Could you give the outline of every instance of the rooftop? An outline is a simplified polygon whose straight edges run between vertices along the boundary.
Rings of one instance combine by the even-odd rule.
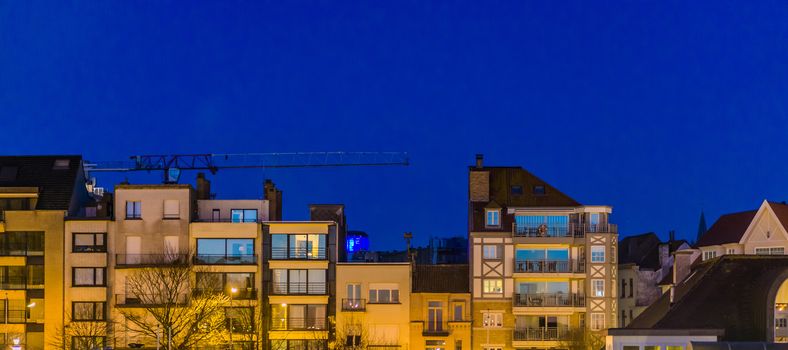
[[[78,185],[77,180],[84,177],[81,165],[83,158],[79,155],[49,155],[45,156],[0,156],[0,187],[34,187],[38,189],[38,198],[35,210],[67,210],[71,208],[75,189],[83,189],[87,195],[84,183]]]
[[[463,264],[447,264],[443,265],[415,265],[413,269],[413,284],[412,289],[414,293],[470,293],[469,274],[469,265]]]

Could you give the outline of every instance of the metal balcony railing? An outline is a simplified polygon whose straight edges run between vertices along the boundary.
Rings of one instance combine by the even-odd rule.
[[[233,300],[253,300],[257,299],[258,294],[256,289],[248,288],[238,288],[237,292],[232,294]],[[231,293],[229,289],[223,289],[201,288],[195,288],[192,293],[195,297],[204,296],[223,293],[229,297]]]
[[[21,290],[26,289],[28,284],[26,278],[23,276],[10,276],[12,277],[7,277],[0,279],[0,290]]]
[[[27,310],[11,309],[6,310],[4,309],[0,309],[0,324],[10,324],[27,323]]]
[[[514,271],[518,273],[560,273],[581,272],[585,272],[585,264],[576,260],[516,260],[515,262]]]
[[[580,238],[584,237],[586,233],[617,233],[617,225],[613,224],[576,224],[572,223],[561,225],[549,225],[545,224],[537,225],[518,225],[514,222],[513,227],[513,235],[516,237],[539,237],[568,238],[573,237]]]
[[[424,336],[449,336],[449,329],[445,323],[438,323],[436,324],[425,324],[426,328],[423,329],[422,334]]]
[[[271,282],[269,290],[271,294],[278,295],[324,295],[328,293],[328,284],[324,282]]]
[[[256,223],[263,222],[263,220],[254,218],[246,219],[219,218],[196,218],[195,222],[218,223]]]
[[[342,299],[342,311],[364,311],[366,308],[366,299]]]
[[[513,304],[516,307],[585,307],[585,295],[574,293],[542,293],[524,294],[514,293]]]
[[[323,260],[327,259],[326,251],[326,247],[299,248],[271,247],[271,259],[276,260]]]
[[[257,263],[257,255],[250,254],[248,255],[211,255],[199,254],[194,257],[194,263],[202,265],[253,265]]]
[[[569,327],[536,327],[534,328],[515,328],[513,331],[513,340],[518,341],[551,341],[568,339],[569,333]]]
[[[327,322],[325,318],[310,317],[306,318],[290,317],[286,319],[271,319],[271,330],[326,330]]]
[[[136,266],[153,266],[176,265],[188,265],[188,254],[115,254],[115,261],[117,266],[125,267]]]
[[[145,294],[141,295],[127,294],[115,294],[115,305],[120,306],[152,306],[175,305],[184,305],[188,303],[189,295],[187,294],[183,294],[179,295],[174,298],[169,298],[165,296],[161,295]]]

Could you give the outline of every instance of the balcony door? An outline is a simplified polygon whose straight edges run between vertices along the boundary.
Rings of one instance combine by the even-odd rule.
[[[126,236],[126,250],[127,258],[126,262],[129,264],[139,264],[141,261],[141,237],[137,236]]]
[[[428,304],[428,320],[427,329],[433,332],[442,331],[443,317],[442,313],[443,309],[442,306],[442,302],[436,301],[429,301]]]

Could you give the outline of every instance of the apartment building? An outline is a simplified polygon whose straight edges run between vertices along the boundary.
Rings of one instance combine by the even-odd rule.
[[[79,156],[28,156],[22,157],[0,157],[0,296],[0,347],[18,346],[27,349],[44,349],[56,342],[64,328],[64,260],[65,256],[64,235],[64,223],[67,217],[84,214],[82,204],[90,199],[86,188],[82,160]]]
[[[413,286],[410,301],[410,324],[411,344],[414,349],[441,350],[449,349],[456,350],[466,350],[471,348],[471,297],[469,281],[469,265],[465,264],[455,265],[413,265]]]
[[[489,167],[483,165],[483,156],[477,155],[476,165],[469,168],[469,210],[468,215],[473,307],[473,349],[565,348],[580,335],[597,336],[601,330],[617,326],[617,229],[609,220],[612,207],[583,205],[521,167]]]
[[[411,264],[406,262],[390,263],[339,262],[336,268],[336,335],[336,349],[360,348],[386,350],[406,350],[410,348]]]
[[[717,220],[698,240],[696,244],[704,261],[724,255],[736,254],[757,255],[784,255],[788,248],[788,232],[785,227],[788,223],[788,204],[764,200],[758,209],[747,211],[722,215]]]

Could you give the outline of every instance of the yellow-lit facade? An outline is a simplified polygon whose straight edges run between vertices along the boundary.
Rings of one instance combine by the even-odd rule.
[[[470,293],[440,293],[412,292],[411,297],[410,313],[411,325],[411,343],[414,349],[466,350],[471,348],[471,298]],[[441,314],[440,320],[434,315]]]

